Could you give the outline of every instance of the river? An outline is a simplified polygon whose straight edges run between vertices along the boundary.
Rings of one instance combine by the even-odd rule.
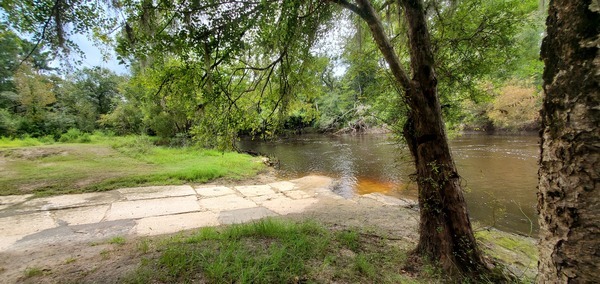
[[[293,178],[313,174],[327,175],[338,179],[336,190],[339,194],[348,197],[354,194],[364,194],[378,192],[388,195],[416,199],[416,184],[411,181],[411,174],[415,172],[408,150],[398,145],[387,135],[364,134],[365,135],[303,135],[271,142],[246,140],[239,142],[242,149],[257,151],[279,160],[278,173],[282,178]],[[471,218],[483,226],[493,226],[501,230],[535,236],[538,230],[536,211],[537,162],[539,149],[537,136],[518,136],[475,134],[469,134],[451,139],[450,144],[462,182]]]

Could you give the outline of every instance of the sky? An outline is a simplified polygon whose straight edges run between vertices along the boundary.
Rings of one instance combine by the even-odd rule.
[[[113,71],[118,74],[122,75],[129,74],[128,68],[124,65],[120,65],[116,59],[116,55],[111,47],[107,48],[109,52],[109,57],[108,61],[105,61],[102,54],[100,49],[94,45],[94,43],[87,38],[87,37],[83,35],[78,34],[71,37],[72,40],[77,44],[84,54],[84,59],[76,55],[71,55],[75,59],[81,59],[82,65],[80,66],[74,66],[78,69],[85,68],[85,67],[89,68],[97,66],[101,67],[106,68]]]

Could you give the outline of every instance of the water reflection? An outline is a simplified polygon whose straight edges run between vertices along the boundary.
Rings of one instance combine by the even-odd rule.
[[[384,135],[346,135],[340,136],[305,135],[274,142],[242,141],[239,146],[244,149],[250,149],[276,157],[280,162],[280,176],[287,178],[300,177],[309,174],[320,174],[339,178],[334,191],[347,197],[357,194],[376,192],[394,196],[416,198],[416,185],[409,179],[414,169],[407,150],[400,147]],[[451,141],[451,147],[466,190],[466,197],[472,218],[486,225],[494,225],[500,229],[526,234],[537,232],[537,223],[535,214],[537,175],[537,157],[538,153],[537,136],[464,135]]]

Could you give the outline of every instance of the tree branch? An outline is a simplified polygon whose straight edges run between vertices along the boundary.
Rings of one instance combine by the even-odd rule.
[[[44,38],[46,33],[46,31],[52,19],[54,14],[58,12],[57,10],[59,3],[60,0],[56,0],[51,10],[52,11],[45,23],[43,27],[41,35],[34,46],[31,50],[20,62],[13,70],[17,70],[25,61],[29,59],[38,48],[41,42]]]
[[[342,7],[347,9],[353,12],[358,15],[362,18],[364,16],[362,15],[364,11],[358,6],[349,2],[346,0],[329,0],[329,1],[339,5]]]
[[[398,84],[399,84],[406,90],[410,88],[410,81],[406,71],[404,70],[398,57],[394,49],[374,8],[368,0],[357,0],[358,6],[350,3],[345,0],[331,0],[331,1],[351,10],[361,17],[369,26],[372,35],[390,68],[392,73]]]

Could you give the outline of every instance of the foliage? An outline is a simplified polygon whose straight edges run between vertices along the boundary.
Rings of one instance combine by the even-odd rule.
[[[36,43],[26,50],[32,53],[37,49],[43,46],[49,47],[50,52],[56,56],[63,56],[65,60],[69,52],[73,51],[80,52],[78,47],[69,37],[73,35],[91,32],[98,40],[108,41],[107,33],[115,26],[116,21],[109,16],[108,6],[104,2],[72,0],[57,0],[29,1],[10,0],[1,2],[0,7],[5,12],[1,24],[11,28],[20,34],[29,35]]]
[[[51,91],[51,85],[49,81],[41,75],[37,74],[28,65],[22,65],[15,76],[15,83],[17,92],[19,96],[19,101],[20,105],[24,110],[26,116],[35,121],[43,119],[47,106],[55,102],[56,98]]]
[[[123,135],[138,134],[143,132],[143,115],[138,106],[134,103],[130,101],[119,101],[114,110],[108,114],[102,115],[98,121],[101,127],[113,130],[116,134]]]
[[[34,44],[26,40],[21,38],[9,28],[7,24],[0,22],[0,66],[3,66],[0,69],[0,92],[11,91],[15,91],[14,78],[14,73],[25,62],[37,70],[52,70],[48,65],[51,59],[48,52],[41,51],[40,49],[34,49]]]
[[[285,1],[280,6],[277,1],[223,3],[219,1],[176,2],[160,1],[125,2],[104,4],[57,1],[38,3],[39,10],[30,10],[32,3],[14,0],[2,4],[3,9],[10,12],[2,26],[2,45],[7,47],[2,59],[9,65],[17,62],[32,49],[32,70],[45,69],[48,53],[39,52],[41,46],[74,49],[67,35],[73,32],[90,31],[101,41],[108,41],[106,31],[116,20],[108,9],[117,9],[124,14],[123,28],[117,37],[117,51],[121,61],[131,63],[133,76],[128,80],[104,69],[86,68],[62,79],[37,73],[36,82],[49,82],[56,101],[43,107],[37,118],[20,119],[16,114],[24,112],[26,108],[10,88],[0,96],[0,107],[7,110],[2,112],[1,125],[3,135],[31,134],[35,136],[51,134],[57,137],[72,127],[88,132],[100,127],[111,129],[120,134],[146,133],[159,136],[164,143],[194,139],[204,146],[231,150],[240,133],[268,137],[282,133],[287,128],[297,132],[308,125],[328,132],[340,129],[361,130],[376,126],[391,126],[395,129],[404,122],[405,107],[386,66],[383,62],[365,24],[355,16],[350,16],[321,1]],[[536,83],[539,79],[539,62],[537,58],[543,14],[535,10],[537,1],[503,1],[466,0],[449,5],[442,1],[429,1],[427,11],[437,65],[440,90],[446,122],[453,128],[466,127],[491,129],[490,125],[502,120],[481,120],[477,113],[486,112],[496,90],[489,91],[481,86],[501,86],[512,77]],[[346,24],[350,31],[343,36],[343,50],[339,58],[328,58],[314,48],[316,42],[326,37],[334,19]],[[408,63],[406,43],[400,35],[406,32],[393,5],[381,6],[384,23],[403,62]],[[18,37],[12,30],[34,33],[34,39],[49,39],[35,49],[32,44]],[[345,74],[335,77],[332,70],[339,64],[347,66]],[[74,24],[74,30],[61,30],[61,25]],[[9,72],[2,79],[11,84]],[[222,5],[229,5],[225,12],[219,10]],[[39,33],[42,26],[48,30],[46,34]]]
[[[33,48],[30,43],[20,38],[9,30],[0,30],[1,40],[0,44],[7,47],[7,51],[1,54],[0,59],[6,63],[1,79],[0,104],[0,136],[16,136],[25,134],[36,136],[52,135],[57,139],[70,128],[77,128],[84,131],[91,132],[99,127],[97,122],[101,115],[106,115],[114,109],[114,102],[119,100],[121,96],[118,87],[123,79],[107,69],[95,68],[90,69],[86,68],[69,75],[64,79],[49,73],[47,53],[41,53],[37,50],[32,50],[28,60],[24,60],[26,48]],[[5,25],[0,25],[4,29]]]
[[[525,85],[526,86],[519,85],[512,82],[504,86],[495,97],[487,113],[488,117],[497,128],[512,130],[519,130],[538,129],[540,120],[539,113],[537,110],[541,108],[541,100],[542,96],[540,92],[533,87]]]
[[[16,134],[18,128],[19,122],[17,118],[7,110],[5,109],[0,108],[0,137],[5,136],[12,136]]]
[[[83,132],[78,129],[74,128],[71,128],[65,133],[60,136],[59,141],[59,142],[68,143],[84,143],[91,142],[91,139],[89,134]]]
[[[115,103],[119,101],[122,97],[119,87],[123,79],[110,70],[95,67],[97,68],[85,68],[70,75],[64,80],[56,78],[55,91],[58,97],[58,102],[53,106],[53,110],[65,123],[84,131],[91,132],[100,126],[98,121],[102,116],[112,112],[115,107]]]
[[[537,13],[537,1],[501,1],[467,0],[450,7],[436,6],[432,13],[434,19],[431,24],[432,38],[439,81],[439,92],[445,118],[450,128],[456,128],[463,123],[462,119],[466,115],[461,106],[465,104],[485,105],[491,98],[489,93],[481,86],[487,86],[486,82],[507,80],[516,75],[515,66],[529,64],[528,54],[539,52],[539,45],[530,44],[525,47],[523,33],[532,22],[530,18]]]

